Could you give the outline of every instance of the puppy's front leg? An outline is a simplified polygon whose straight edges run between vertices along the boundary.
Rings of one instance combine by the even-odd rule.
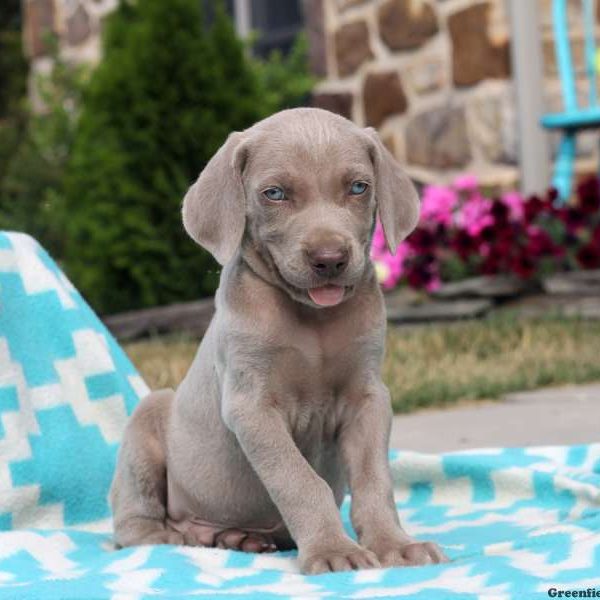
[[[446,562],[446,558],[438,546],[430,542],[419,542],[410,537],[401,527],[395,505],[391,475],[388,463],[388,447],[392,416],[391,405],[388,390],[381,382],[371,384],[362,399],[363,405],[350,421],[343,426],[340,435],[340,447],[347,472],[352,496],[351,519],[361,544],[375,553],[383,566],[412,565]]]
[[[312,468],[303,456],[294,442],[279,409],[270,402],[266,402],[262,399],[234,392],[226,392],[223,404],[223,416],[226,424],[235,434],[246,456],[277,507],[299,549],[299,558],[301,569],[304,573],[311,574],[360,568],[378,567],[379,563],[374,554],[358,545],[344,532],[339,512],[331,488]]]

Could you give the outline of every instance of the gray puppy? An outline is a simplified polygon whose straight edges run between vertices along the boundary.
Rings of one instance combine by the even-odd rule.
[[[447,560],[436,544],[416,541],[401,528],[395,506],[387,455],[391,419],[390,396],[380,377],[386,322],[382,297],[368,253],[377,212],[391,251],[417,224],[420,203],[413,186],[372,129],[362,129],[342,117],[317,109],[293,109],[273,115],[243,132],[232,133],[185,196],[182,216],[187,233],[223,265],[216,301],[216,312],[190,369],[177,391],[165,390],[152,393],[139,404],[126,429],[111,493],[116,543],[121,546],[156,543],[200,545],[259,552],[298,547],[302,572],[317,573],[383,566],[436,563]],[[348,483],[352,496],[351,518],[360,543],[353,541],[344,531],[338,509]]]

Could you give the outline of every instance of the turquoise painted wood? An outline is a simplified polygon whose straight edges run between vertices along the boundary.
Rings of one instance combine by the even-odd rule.
[[[564,108],[562,112],[547,114],[541,118],[541,123],[545,128],[562,130],[562,137],[555,163],[552,184],[558,190],[560,201],[565,203],[571,195],[576,149],[576,136],[579,130],[600,127],[600,105],[598,101],[598,91],[596,55],[594,0],[579,0],[582,4],[585,63],[584,67],[589,85],[588,106],[579,106],[577,97],[575,67],[572,58],[568,27],[568,4],[578,0],[553,0],[553,25],[555,44],[556,61],[561,82]]]

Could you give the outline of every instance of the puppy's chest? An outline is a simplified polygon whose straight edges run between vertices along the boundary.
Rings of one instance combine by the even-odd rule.
[[[331,345],[331,339],[323,340],[321,336],[301,332],[287,342],[286,348],[276,360],[272,370],[275,385],[283,403],[283,408],[287,415],[289,424],[295,438],[310,439],[314,442],[318,439],[333,439],[336,433],[353,403],[352,389],[364,368],[361,358],[359,341],[350,337],[344,339],[342,344]]]
[[[349,376],[361,367],[360,339],[346,332],[323,330],[317,330],[310,328],[298,328],[280,338],[282,352],[275,357],[274,369],[280,375],[285,375],[285,381],[300,394],[308,394],[329,399],[330,395],[341,391],[347,383]]]

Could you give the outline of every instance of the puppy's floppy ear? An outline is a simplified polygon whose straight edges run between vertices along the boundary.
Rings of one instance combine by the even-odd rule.
[[[235,132],[229,135],[224,144],[207,164],[197,180],[190,188],[184,198],[182,212],[184,226],[188,234],[200,245],[209,251],[221,265],[227,263],[234,255],[241,243],[246,221],[246,204],[242,178],[242,170],[247,157],[247,149],[244,143],[245,137],[243,133]]]
[[[394,254],[400,242],[410,234],[419,222],[420,202],[416,189],[411,181],[394,158],[381,141],[375,129],[366,127],[365,132],[369,140],[369,150],[374,164],[376,177],[375,192],[378,213],[384,232],[387,246],[390,252]]]

